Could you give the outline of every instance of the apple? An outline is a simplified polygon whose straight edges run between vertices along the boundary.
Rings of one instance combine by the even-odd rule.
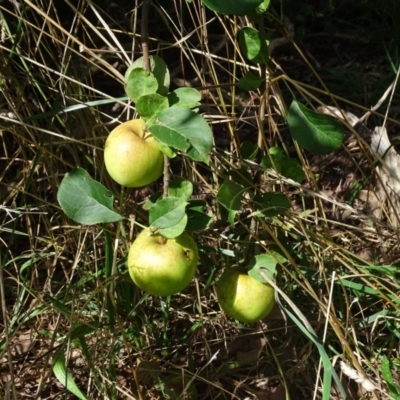
[[[154,233],[149,229],[144,229],[137,237],[130,248],[128,256],[128,267],[131,278],[138,287],[150,294],[160,296],[166,296],[175,294],[181,291],[187,287],[192,279],[195,273],[198,261],[198,251],[196,243],[188,233],[184,232],[176,238],[167,239],[158,233]]]
[[[218,300],[221,307],[228,315],[241,322],[249,323],[259,321],[268,315],[271,311],[275,304],[274,293],[273,287],[266,283],[259,282],[237,267],[230,267],[225,270],[219,279],[216,287]]]
[[[125,122],[116,127],[109,135],[105,143],[104,158],[106,168],[111,177],[118,183],[127,187],[139,187],[147,185],[158,179],[163,174],[163,154],[153,136],[146,132],[145,124],[142,119],[137,119]]]

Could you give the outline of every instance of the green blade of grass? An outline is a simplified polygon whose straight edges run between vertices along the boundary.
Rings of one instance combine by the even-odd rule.
[[[329,400],[330,398],[332,379],[333,378],[342,396],[342,400],[346,400],[348,398],[346,393],[337,374],[333,367],[329,357],[324,347],[320,342],[314,330],[308,322],[306,318],[286,294],[270,279],[263,273],[261,273],[263,277],[275,290],[275,297],[276,301],[280,306],[307,338],[313,342],[317,348],[321,358],[324,367],[323,382],[323,400]],[[281,302],[279,295],[281,295],[299,317],[299,318],[286,307]]]
[[[78,398],[82,400],[89,400],[81,391],[76,384],[73,378],[66,368],[66,361],[63,353],[60,351],[55,354],[53,367],[53,371],[56,377],[62,385]]]

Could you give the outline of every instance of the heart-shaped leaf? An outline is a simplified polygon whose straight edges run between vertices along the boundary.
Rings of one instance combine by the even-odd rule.
[[[124,218],[113,210],[113,196],[111,192],[98,182],[92,179],[84,169],[78,168],[66,174],[62,181],[57,194],[58,202],[66,215],[78,223],[86,225],[115,222]]]

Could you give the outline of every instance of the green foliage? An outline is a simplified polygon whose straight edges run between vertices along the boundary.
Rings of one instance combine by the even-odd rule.
[[[249,71],[247,71],[244,77],[239,80],[238,86],[241,90],[248,91],[253,91],[257,90],[260,86],[262,84],[263,80],[262,78],[258,77]]]
[[[157,93],[164,96],[168,94],[170,83],[170,74],[167,66],[165,62],[161,57],[155,55],[150,57],[150,67],[151,75],[154,76],[157,81]],[[134,91],[133,85],[131,82],[131,75],[132,71],[136,69],[140,70],[145,68],[144,58],[140,57],[133,62],[127,70],[125,76],[126,85],[131,87]],[[135,96],[137,98],[141,96]],[[130,98],[135,101],[132,97]]]
[[[77,168],[66,174],[59,188],[57,196],[60,205],[67,216],[81,224],[88,225],[100,223],[116,222],[124,218],[113,210],[113,196],[111,192],[98,182],[92,179],[86,171],[81,168]]]
[[[229,0],[202,0],[205,5],[212,10],[220,13],[238,15],[244,15],[249,13],[254,10],[264,2],[261,0],[238,0],[233,2]]]
[[[251,61],[255,63],[263,64],[267,64],[269,60],[269,53],[268,49],[269,41],[265,34],[253,28],[247,27],[243,27],[239,32],[239,42],[241,50],[244,56]]]
[[[300,103],[293,101],[290,107],[287,118],[287,122],[292,136],[302,147],[316,154],[328,154],[336,150],[342,145],[344,134],[342,125],[331,117],[327,115],[315,112],[308,109]]]
[[[273,147],[269,149],[269,155],[264,156],[261,162],[261,166],[267,169],[270,168],[275,170],[282,175],[287,178],[292,179],[297,182],[301,182],[305,179],[305,174],[298,161],[289,157],[285,154],[283,150],[277,147]]]
[[[268,254],[262,254],[256,256],[251,259],[247,267],[248,274],[254,279],[260,282],[268,283],[265,278],[264,274],[271,280],[275,280],[277,271],[276,270],[277,264],[277,260],[272,256]]]
[[[136,103],[142,96],[144,96],[156,93],[158,88],[158,84],[157,80],[153,74],[147,72],[142,68],[136,68],[131,71],[127,77],[125,90],[130,98]]]
[[[157,120],[153,125],[149,126],[149,130],[158,141],[162,144],[185,152],[185,155],[197,161],[201,161],[207,163],[209,162],[209,156],[212,146],[212,134],[210,129],[204,118],[193,111],[189,109],[172,107],[164,110],[157,114]]]

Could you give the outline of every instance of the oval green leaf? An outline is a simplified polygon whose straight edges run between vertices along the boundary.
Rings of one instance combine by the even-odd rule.
[[[154,125],[150,126],[149,130],[157,140],[162,144],[182,151],[185,150],[186,155],[196,161],[209,162],[209,154],[211,151],[213,143],[211,130],[204,118],[193,111],[189,109],[173,108],[169,108],[160,112]]]
[[[172,227],[175,225],[180,223],[185,214],[185,208],[187,203],[178,197],[168,197],[158,201],[151,206],[149,213],[149,220],[151,227],[159,229],[164,229]]]
[[[305,174],[298,160],[290,158],[281,148],[275,147],[269,148],[269,155],[264,156],[261,162],[261,166],[267,169],[273,169],[280,174],[285,177],[293,180],[300,183],[304,180]]]
[[[170,182],[168,188],[168,197],[176,197],[182,199],[183,201],[187,201],[189,199],[193,192],[193,185],[190,181],[184,180],[181,178],[176,178],[171,181]]]
[[[264,0],[234,0],[236,1],[228,0],[202,0],[205,5],[212,10],[219,13],[229,14],[236,15],[244,15],[250,12],[255,10]]]
[[[186,228],[188,220],[188,218],[187,214],[184,214],[181,220],[176,224],[172,226],[167,228],[159,229],[159,233],[166,238],[173,238],[177,237],[183,233]]]
[[[179,88],[168,94],[168,98],[170,107],[190,108],[194,108],[200,106],[201,96],[200,92],[196,89],[183,87],[184,88]]]
[[[342,125],[331,117],[327,115],[318,113],[305,107],[303,104],[293,101],[290,107],[287,119],[290,132],[293,138],[304,148],[318,155],[328,154],[336,150],[342,145],[344,134]]]
[[[238,211],[241,207],[241,202],[243,193],[246,189],[244,187],[230,180],[225,179],[220,188],[217,195],[217,199],[227,210],[232,211]]]
[[[267,64],[269,59],[268,43],[269,45],[268,39],[257,30],[253,28],[249,27],[243,27],[239,32],[239,44],[242,52],[244,56],[254,63]]]
[[[244,77],[240,78],[238,85],[239,89],[246,91],[254,91],[258,89],[263,82],[264,80],[261,78],[253,74],[252,72],[248,71],[246,73]]]
[[[150,94],[156,93],[158,88],[158,84],[157,80],[152,73],[148,73],[142,68],[134,68],[127,77],[125,87],[125,91],[132,101],[137,102],[140,97]]]
[[[156,93],[145,95],[139,98],[136,103],[136,110],[139,114],[141,118],[145,121],[147,125],[153,124],[156,119],[158,114],[163,110],[169,107],[168,100],[167,98]]]
[[[286,195],[282,193],[264,193],[259,195],[254,196],[253,200],[254,204],[259,216],[266,217],[273,217],[282,214],[288,210],[292,206]]]
[[[81,224],[86,225],[115,222],[124,218],[113,210],[113,196],[111,192],[98,182],[92,179],[84,169],[78,168],[66,174],[62,181],[57,194],[57,198],[60,205],[63,210],[68,217]]]
[[[158,83],[158,88],[157,92],[161,95],[165,95],[168,93],[170,84],[170,76],[169,71],[165,62],[162,58],[156,55],[152,55],[154,56],[150,56],[150,70],[156,79]],[[132,70],[136,68],[140,68],[145,69],[144,58],[140,57],[134,61],[128,69],[125,74],[125,80],[126,82]]]
[[[205,210],[207,206],[207,202],[203,200],[193,199],[194,200],[189,200],[188,204],[186,208],[186,213],[188,217],[188,221],[187,223],[186,230],[189,232],[199,231],[207,228],[210,224],[212,220],[212,216],[206,213]]]

